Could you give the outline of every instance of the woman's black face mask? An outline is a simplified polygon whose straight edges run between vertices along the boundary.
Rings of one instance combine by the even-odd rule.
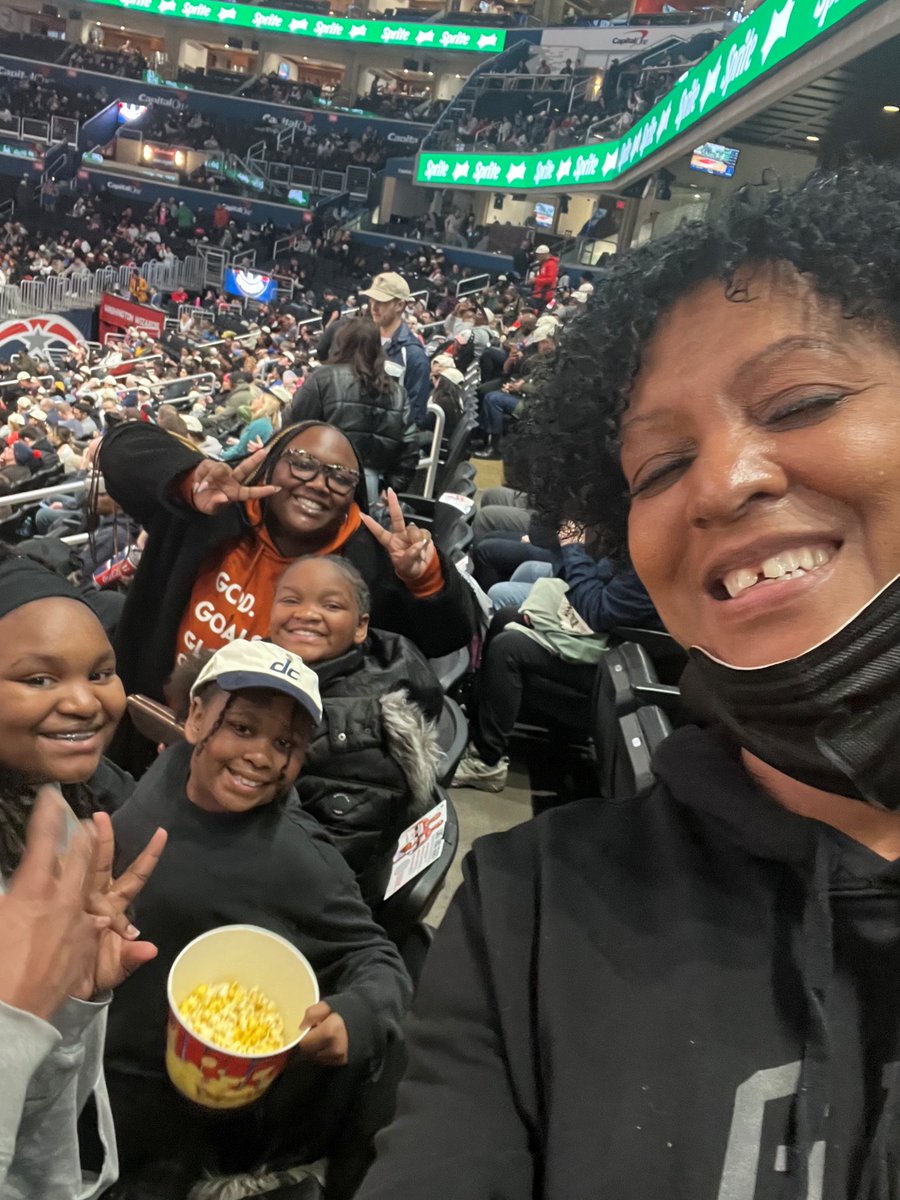
[[[744,749],[787,775],[816,788],[863,800],[883,809],[900,809],[900,576],[846,624],[825,641],[799,657],[758,668],[733,668],[692,647],[681,685],[686,704],[706,722],[723,726]]]

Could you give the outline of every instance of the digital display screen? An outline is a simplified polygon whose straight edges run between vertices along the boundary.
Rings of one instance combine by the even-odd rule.
[[[729,177],[733,176],[740,151],[736,148],[714,143],[705,143],[694,150],[689,164],[691,169],[702,172],[723,177]]]
[[[129,103],[121,101],[118,104],[117,120],[119,124],[129,124],[139,120],[146,115],[148,109],[147,105]]]
[[[555,214],[555,206],[550,204],[536,203],[534,207],[534,217],[536,226],[543,228],[551,228],[552,226]]]
[[[309,193],[299,188],[292,188],[288,191],[287,198],[289,202],[300,207],[308,207],[309,203]]]
[[[277,280],[273,277],[260,272],[242,269],[226,268],[224,282],[224,289],[228,294],[261,303],[269,303],[275,299],[277,292]]]

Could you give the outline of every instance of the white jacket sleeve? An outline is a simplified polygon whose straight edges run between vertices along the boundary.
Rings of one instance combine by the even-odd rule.
[[[87,1200],[100,1194],[117,1176],[117,1158],[103,1073],[103,1050],[107,1009],[111,995],[96,1002],[66,1001],[50,1023],[0,1003],[0,1074],[5,1084],[0,1094],[0,1200]],[[100,1138],[105,1150],[105,1160],[99,1176],[87,1176],[81,1167],[77,1127],[79,1115],[92,1092],[96,1098]]]

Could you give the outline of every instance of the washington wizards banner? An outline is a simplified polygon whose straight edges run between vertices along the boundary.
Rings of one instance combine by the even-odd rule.
[[[91,337],[94,314],[92,309],[69,311],[65,317],[57,315],[36,316],[24,318],[12,318],[0,323],[0,361],[7,361],[16,354],[23,352],[45,356],[48,350],[68,349],[75,344],[83,342]]]

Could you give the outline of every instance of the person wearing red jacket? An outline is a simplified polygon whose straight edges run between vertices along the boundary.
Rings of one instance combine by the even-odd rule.
[[[551,253],[550,248],[546,245],[539,245],[536,249],[535,253],[538,265],[532,282],[533,298],[534,302],[541,305],[545,305],[553,299],[557,285],[559,266],[559,259]]]

